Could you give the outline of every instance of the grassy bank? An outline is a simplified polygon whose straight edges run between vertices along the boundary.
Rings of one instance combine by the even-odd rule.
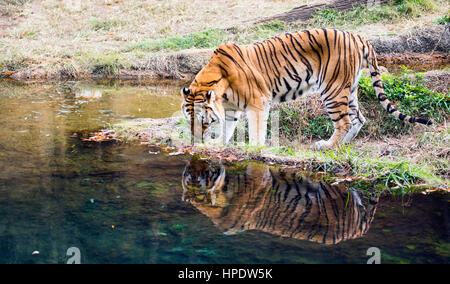
[[[280,146],[252,147],[240,144],[218,148],[201,145],[191,148],[187,136],[180,134],[189,132],[189,126],[179,118],[159,120],[132,120],[111,127],[122,140],[137,140],[153,144],[160,144],[165,150],[180,153],[190,152],[231,161],[254,159],[281,164],[294,165],[302,169],[326,172],[335,180],[348,180],[360,183],[375,182],[394,188],[398,193],[414,189],[413,185],[422,185],[428,187],[449,186],[450,153],[448,146],[450,142],[450,130],[447,123],[450,113],[450,95],[432,91],[426,87],[423,74],[406,71],[396,76],[385,74],[383,78],[386,94],[391,101],[396,103],[397,107],[408,114],[432,118],[435,124],[431,127],[404,123],[391,116],[384,110],[376,99],[369,77],[363,76],[360,82],[360,103],[367,122],[355,141],[350,144],[324,151],[318,151],[310,147],[311,143],[320,139],[327,139],[333,130],[331,122],[323,108],[320,98],[313,96],[309,96],[295,103],[276,105],[273,111],[279,110],[280,118]],[[166,148],[171,145],[176,148]],[[270,129],[268,135],[270,140]]]
[[[342,12],[331,10],[320,10],[309,21],[292,23],[274,22],[258,24],[244,23],[256,17],[268,16],[285,11],[308,1],[235,1],[227,2],[215,1],[205,5],[199,0],[187,3],[179,0],[163,1],[93,1],[66,1],[46,0],[40,1],[8,0],[6,5],[0,7],[6,21],[13,24],[0,32],[0,76],[9,76],[22,72],[22,77],[31,77],[56,78],[60,77],[79,78],[90,76],[101,76],[118,77],[123,70],[130,72],[142,72],[148,69],[153,57],[158,54],[194,48],[198,49],[213,48],[226,41],[232,41],[242,44],[246,44],[266,39],[281,33],[315,27],[334,27],[357,32],[369,36],[401,33],[416,27],[432,24],[445,24],[450,2],[442,0],[393,0],[390,4],[370,9],[358,7]]]

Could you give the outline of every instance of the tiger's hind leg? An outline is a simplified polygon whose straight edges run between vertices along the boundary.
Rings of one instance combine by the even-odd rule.
[[[341,93],[337,95],[330,101],[324,101],[329,115],[333,122],[334,130],[333,134],[330,139],[326,141],[322,140],[315,143],[315,147],[318,149],[325,149],[330,148],[343,141],[344,138],[353,126],[350,117],[350,112],[348,103],[349,101],[350,93],[348,89],[346,89],[341,91]]]
[[[352,125],[350,129],[344,137],[342,141],[343,143],[347,143],[351,142],[351,140],[355,138],[366,121],[365,117],[362,114],[359,107],[357,93],[357,85],[352,89],[355,90],[351,93],[349,103],[349,114]]]

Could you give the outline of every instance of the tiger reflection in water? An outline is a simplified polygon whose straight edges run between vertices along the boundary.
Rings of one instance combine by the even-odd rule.
[[[182,179],[183,195],[183,200],[190,203],[206,216],[225,234],[234,234],[248,230],[257,230],[280,236],[328,244],[336,244],[345,240],[359,238],[367,232],[374,217],[379,197],[371,197],[365,207],[358,194],[352,190],[348,190],[342,185],[328,185],[322,182],[312,182],[295,172],[284,169],[272,169],[260,164],[250,163],[243,169],[238,170],[231,168],[226,171],[224,165],[216,164],[194,158],[185,168]]]

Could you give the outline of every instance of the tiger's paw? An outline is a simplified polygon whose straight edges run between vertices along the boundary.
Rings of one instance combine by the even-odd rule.
[[[208,140],[205,144],[209,146],[210,147],[219,147],[224,145],[224,143],[222,137],[218,137],[218,138]]]
[[[314,145],[317,150],[327,149],[331,147],[331,145],[327,142],[329,141],[321,140],[317,142]]]

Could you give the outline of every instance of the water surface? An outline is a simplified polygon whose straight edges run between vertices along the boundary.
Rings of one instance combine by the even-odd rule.
[[[82,138],[119,120],[144,117],[164,118],[179,110],[181,99],[178,93],[184,82],[164,81],[122,82],[118,81],[90,82],[17,83],[1,80],[0,92],[0,263],[64,263],[68,261],[67,249],[74,246],[80,249],[82,263],[367,263],[366,251],[372,246],[381,249],[381,263],[448,263],[450,255],[448,210],[449,194],[411,195],[404,197],[370,196],[356,188],[326,184],[319,175],[272,167],[254,162],[237,165],[208,161],[189,156],[172,156],[158,148],[133,144],[83,142]]]

